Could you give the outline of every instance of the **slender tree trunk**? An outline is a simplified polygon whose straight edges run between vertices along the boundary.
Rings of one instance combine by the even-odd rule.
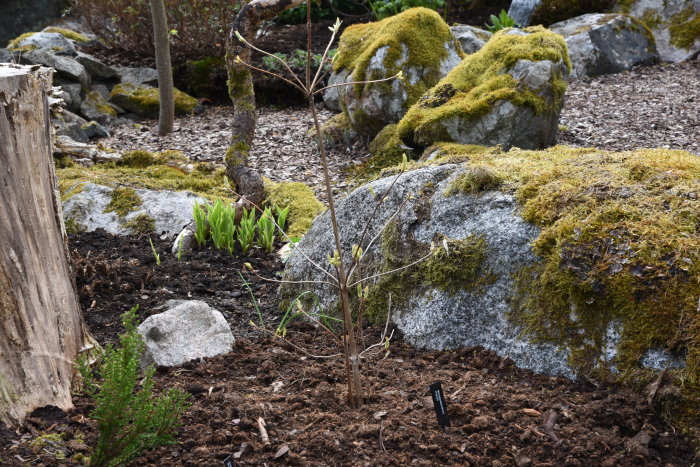
[[[20,425],[26,414],[39,407],[52,404],[66,410],[72,407],[70,389],[74,372],[73,363],[79,351],[93,346],[94,342],[85,330],[67,256],[67,245],[51,147],[47,91],[51,89],[51,69],[0,64],[0,188],[0,422],[10,426]]]
[[[174,114],[174,90],[169,45],[169,33],[166,12],[163,0],[150,0],[150,5],[153,23],[154,33],[154,40],[160,101],[159,116],[159,124],[158,131],[161,136],[173,132]]]
[[[227,176],[233,181],[239,194],[250,202],[259,206],[264,198],[264,188],[262,179],[259,173],[249,166],[249,154],[253,143],[256,120],[255,98],[251,72],[243,63],[238,63],[237,58],[246,63],[250,63],[250,49],[236,38],[236,31],[251,44],[256,31],[261,21],[272,19],[285,10],[300,5],[304,0],[254,0],[241,8],[233,24],[227,42],[227,65],[229,94],[234,107],[231,143],[225,157]],[[239,205],[245,207],[251,205],[242,201]]]

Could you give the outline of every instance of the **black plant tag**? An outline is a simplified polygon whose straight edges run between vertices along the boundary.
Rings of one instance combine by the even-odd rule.
[[[224,467],[234,467],[234,465],[233,456],[230,455],[223,460]]]
[[[438,423],[442,427],[447,427],[451,426],[451,425],[447,411],[447,407],[443,390],[440,382],[436,382],[430,385],[430,389]]]

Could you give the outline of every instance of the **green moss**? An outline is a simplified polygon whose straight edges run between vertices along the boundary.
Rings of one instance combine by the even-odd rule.
[[[250,74],[250,70],[244,67],[240,67],[240,69],[234,68],[231,64],[227,65],[228,79],[227,81],[229,96],[234,102],[240,102],[239,99],[248,98],[254,96],[254,89],[251,75]]]
[[[349,143],[358,135],[352,127],[350,120],[345,112],[338,113],[320,126],[325,144],[332,146],[341,143]],[[316,140],[317,136],[315,127],[311,127],[306,134]]]
[[[143,116],[156,117],[159,111],[159,92],[158,88],[148,88],[125,83],[116,85],[112,90],[110,98],[122,106],[131,111]],[[196,99],[177,89],[174,89],[175,112],[178,114],[189,113],[194,111],[199,103]]]
[[[282,208],[289,207],[287,235],[292,238],[298,238],[305,234],[311,226],[312,222],[316,216],[324,210],[324,206],[316,197],[311,189],[306,185],[300,182],[288,182],[274,183],[269,181],[265,184],[266,196],[266,202],[271,205],[277,205]]]
[[[122,187],[141,188],[155,190],[190,191],[210,200],[221,199],[231,202],[235,201],[237,197],[224,183],[224,170],[202,163],[198,165],[198,169],[189,173],[179,168],[163,164],[159,159],[168,159],[160,153],[155,155],[156,163],[143,168],[137,167],[119,166],[113,163],[98,164],[88,169],[83,167],[76,167],[57,170],[57,175],[59,179],[59,187],[63,201],[80,192],[84,183],[93,183],[110,187]]]
[[[86,227],[78,222],[73,218],[69,218],[65,220],[65,228],[67,234],[74,234],[86,231]]]
[[[109,104],[99,92],[95,91],[90,91],[86,93],[85,100],[93,104],[97,110],[103,114],[113,117],[117,117],[117,112],[114,107]]]
[[[394,166],[401,163],[405,154],[408,160],[415,159],[416,155],[412,149],[405,146],[398,136],[396,124],[391,124],[384,127],[377,135],[370,144],[369,148],[371,156],[360,165],[352,167],[352,175],[354,179],[359,181],[371,179],[380,174],[383,169]]]
[[[140,213],[125,223],[124,226],[130,230],[131,232],[136,234],[140,233],[145,234],[150,233],[155,231],[155,220],[150,216],[145,213]]]
[[[89,37],[69,29],[56,27],[49,27],[45,29],[44,28],[44,32],[57,33],[61,34],[68,39],[78,42],[82,43],[86,43],[92,41]]]
[[[225,155],[225,162],[227,166],[234,166],[243,165],[249,156],[250,146],[247,142],[241,140],[236,142],[229,146]]]
[[[442,247],[443,239],[438,239],[438,245],[432,256],[408,268],[383,276],[369,291],[365,304],[365,313],[372,322],[385,322],[390,303],[393,310],[402,310],[407,304],[409,299],[429,290],[436,288],[452,294],[462,291],[474,291],[494,281],[495,277],[485,266],[488,251],[486,239],[481,236],[471,235],[462,240],[444,239],[448,252]],[[385,273],[412,263],[427,255],[430,251],[430,245],[417,242],[410,236],[402,240],[402,235],[398,223],[392,221],[382,234],[382,250],[386,260],[380,270]],[[433,191],[427,188],[422,195],[427,200]]]
[[[672,17],[669,29],[671,38],[671,44],[682,49],[689,50],[700,37],[700,13],[696,12],[692,6],[690,6]]]
[[[470,166],[450,183],[445,192],[445,196],[449,196],[456,193],[476,193],[484,191],[493,190],[497,189],[501,182],[501,177],[488,168],[479,166]]]
[[[153,165],[157,163],[155,155],[149,151],[143,150],[133,150],[124,154],[122,158],[118,161],[117,165],[125,167],[136,168],[145,168]]]
[[[440,63],[447,55],[446,43],[452,42],[459,52],[462,53],[458,42],[454,40],[449,27],[435,11],[425,8],[412,8],[404,12],[377,22],[352,25],[345,29],[339,41],[338,52],[334,58],[333,67],[335,71],[343,69],[349,70],[355,81],[371,80],[388,77],[408,68],[422,68],[434,71],[425,76],[417,83],[404,82],[408,95],[407,105],[412,105],[428,89],[438,81]],[[386,70],[386,76],[368,75],[366,71],[371,59],[381,47],[389,47],[383,63]],[[402,43],[408,49],[408,56],[406,62],[400,62],[403,52]],[[358,95],[364,86],[374,86],[378,84],[357,84]],[[392,83],[381,83],[389,88]]]
[[[64,154],[58,157],[54,157],[54,159],[55,167],[60,169],[63,168],[73,167],[75,166],[75,162],[73,160],[70,156]]]
[[[639,19],[650,29],[656,29],[663,24],[663,21],[659,14],[656,10],[650,8],[645,10],[643,14]]]
[[[198,96],[208,95],[215,91],[214,76],[225,68],[225,61],[220,57],[213,57],[212,56],[197,60],[187,61],[187,91]]]
[[[29,445],[34,448],[43,448],[47,446],[51,446],[62,445],[63,443],[64,433],[44,433],[30,441]]]
[[[439,122],[457,115],[464,119],[476,119],[487,113],[497,101],[507,100],[518,106],[528,106],[537,114],[558,111],[566,89],[566,81],[561,77],[556,77],[553,81],[551,104],[542,97],[528,90],[522,90],[516,79],[506,72],[519,60],[564,62],[569,70],[571,69],[567,46],[562,37],[541,27],[526,28],[527,36],[508,33],[509,29],[500,31],[479,51],[467,57],[410,109],[398,125],[399,136],[404,142],[412,144],[428,144],[438,141],[447,141],[451,139],[446,130]]]
[[[113,189],[110,202],[106,207],[104,212],[114,212],[121,218],[123,218],[130,213],[138,209],[142,205],[142,201],[134,189],[126,187],[118,187]]]

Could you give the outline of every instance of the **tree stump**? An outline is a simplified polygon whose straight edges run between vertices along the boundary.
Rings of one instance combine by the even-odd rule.
[[[85,330],[69,265],[67,243],[52,154],[47,93],[51,90],[52,70],[46,68],[0,64],[0,421],[9,426],[20,425],[27,414],[38,407],[53,405],[65,410],[72,407],[70,390],[74,372],[74,361],[77,353],[94,342]]]

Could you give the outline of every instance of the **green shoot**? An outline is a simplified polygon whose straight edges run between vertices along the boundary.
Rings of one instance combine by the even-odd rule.
[[[160,257],[153,243],[151,238],[149,236],[149,241],[151,249],[157,265],[159,265],[161,264]]]
[[[207,238],[207,229],[206,216],[204,211],[204,207],[195,201],[193,208],[193,216],[195,223],[195,239],[198,245],[201,247],[205,246]]]
[[[238,241],[241,247],[243,254],[247,253],[253,245],[256,227],[255,218],[255,209],[253,208],[248,212],[244,207],[243,213],[238,230]]]
[[[277,205],[275,205],[274,208],[276,212],[277,216],[277,224],[280,230],[283,231],[285,230],[286,222],[289,211],[289,207],[288,206],[283,209],[282,209]]]
[[[272,216],[270,208],[265,208],[257,223],[258,240],[265,252],[269,253],[273,251],[275,236],[275,223]]]
[[[265,327],[264,320],[256,299],[250,285],[239,271],[238,274],[244,286],[250,294],[252,302],[256,311],[257,312],[261,327],[264,329]]]

